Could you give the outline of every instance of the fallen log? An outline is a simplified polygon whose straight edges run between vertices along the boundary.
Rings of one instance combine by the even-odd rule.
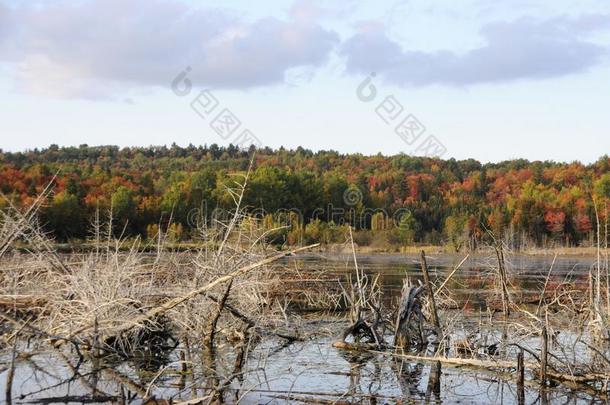
[[[292,403],[297,402],[309,404],[328,405],[350,405],[354,403],[346,400],[336,399],[326,399],[314,397],[310,397],[293,395],[275,395],[270,398],[277,399],[292,402]]]
[[[516,361],[501,360],[491,360],[469,359],[461,358],[420,356],[382,351],[366,350],[367,352],[391,356],[397,358],[415,361],[428,362],[439,362],[450,365],[472,367],[484,370],[496,371],[499,369],[518,369],[518,365]],[[573,387],[579,387],[604,398],[608,397],[606,393],[596,389],[588,384],[597,383],[601,383],[610,380],[610,374],[594,373],[570,374],[554,371],[547,369],[546,374],[547,379]],[[524,363],[524,368],[532,370],[533,375],[540,378],[541,370],[540,365],[536,363]]]
[[[355,351],[364,351],[377,354],[386,355],[407,360],[426,362],[442,362],[440,363],[456,366],[463,366],[489,370],[506,369],[519,369],[517,361],[501,360],[494,359],[488,360],[434,356],[436,357],[404,354],[371,349],[362,344],[353,344],[341,342],[334,342],[333,347],[346,350]],[[592,383],[602,382],[610,380],[610,374],[598,373],[593,373],[569,374],[547,369],[546,373],[547,379],[562,383],[567,382],[582,385]],[[540,378],[541,374],[541,368],[539,364],[530,362],[523,365],[526,369],[530,369],[533,375]]]
[[[378,345],[375,343],[363,343],[357,342],[355,343],[338,340],[332,344],[333,347],[339,349],[353,351],[368,351],[377,349]]]
[[[178,401],[172,403],[175,405],[193,405],[206,404],[210,403],[211,399],[213,398],[211,394],[203,397],[199,397],[183,401]],[[144,405],[160,405],[171,404],[172,401],[149,399]]]
[[[28,309],[36,307],[41,307],[45,305],[48,301],[46,297],[42,296],[34,295],[0,295],[0,306],[9,309]]]

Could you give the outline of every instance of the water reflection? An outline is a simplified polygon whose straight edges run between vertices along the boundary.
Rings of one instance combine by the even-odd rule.
[[[474,312],[486,311],[490,304],[494,310],[497,302],[493,296],[493,270],[497,263],[488,257],[475,255],[469,258],[447,284],[447,289],[451,291],[452,299],[455,308],[466,309]],[[403,281],[406,275],[414,281],[423,281],[418,256],[412,255],[382,254],[384,255],[359,255],[358,265],[369,275],[379,275],[386,305],[394,304],[400,296]],[[548,271],[553,261],[553,256],[534,256],[516,255],[511,257],[507,265],[511,280],[511,293],[515,295],[518,301],[533,303],[538,299]],[[547,288],[550,293],[567,281],[571,288],[586,290],[588,282],[588,272],[595,260],[591,258],[565,256],[556,259]],[[300,268],[322,270],[335,277],[328,277],[329,288],[336,284],[337,280],[353,271],[353,256],[349,255],[321,255],[309,254],[285,260],[295,262]],[[432,278],[442,278],[448,275],[459,262],[463,259],[463,255],[447,254],[427,256]]]
[[[525,386],[522,398],[510,375],[494,374],[443,366],[439,362],[427,363],[396,359],[382,354],[345,352],[331,348],[332,337],[320,338],[298,343],[276,350],[284,345],[276,340],[263,341],[246,356],[242,374],[228,383],[230,377],[235,374],[237,355],[223,352],[211,357],[202,350],[197,349],[198,353],[187,355],[187,348],[182,346],[167,356],[168,362],[163,364],[151,378],[151,369],[139,369],[139,365],[150,366],[145,362],[126,361],[120,364],[103,361],[99,364],[86,360],[80,364],[67,352],[42,352],[20,362],[16,371],[14,388],[17,392],[13,403],[95,403],[111,401],[117,403],[142,403],[142,398],[149,397],[149,403],[166,403],[191,398],[205,398],[228,403],[292,403],[299,400],[319,400],[318,403],[367,403],[371,404],[423,402],[432,403],[450,402],[483,403],[549,403],[593,400],[588,394],[557,387],[544,391],[530,385]],[[215,398],[209,395],[219,387],[223,387]],[[186,374],[183,364],[189,364]],[[334,332],[339,333],[339,326]]]
[[[323,320],[313,318],[306,326],[311,332],[312,340],[288,343],[280,339],[266,338],[255,343],[248,339],[235,345],[227,344],[211,352],[205,350],[200,342],[179,341],[166,338],[152,339],[146,349],[128,359],[108,357],[80,362],[76,353],[56,351],[25,345],[20,357],[15,374],[13,403],[95,403],[111,401],[117,403],[142,403],[145,397],[152,403],[177,402],[181,399],[204,398],[209,401],[246,404],[271,403],[292,403],[302,399],[322,403],[364,403],[375,404],[404,402],[528,403],[544,403],[594,401],[589,394],[558,387],[541,392],[537,387],[527,386],[520,391],[507,369],[505,376],[445,366],[438,362],[428,363],[406,361],[379,354],[346,352],[332,348],[332,342],[345,325],[329,316]],[[492,281],[487,262],[475,257],[463,267],[450,282],[448,287],[455,295],[456,306],[485,311]],[[367,272],[380,274],[385,299],[389,304],[398,298],[405,274],[419,280],[420,274],[418,262],[402,256],[360,257],[360,264]],[[513,257],[513,288],[525,298],[537,296],[549,266],[551,258],[522,259]],[[568,258],[558,260],[549,285],[558,285],[568,276],[574,287],[585,286],[589,261]],[[349,258],[334,257],[327,260],[314,256],[295,258],[301,268],[322,268],[340,278],[349,268]],[[437,256],[428,260],[434,276],[443,277],[462,258],[456,256]],[[0,378],[0,391],[5,392],[5,378]],[[4,354],[0,364],[8,364]],[[0,373],[7,373],[4,365]]]

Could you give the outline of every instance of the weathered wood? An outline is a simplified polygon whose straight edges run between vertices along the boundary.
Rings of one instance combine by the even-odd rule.
[[[243,383],[244,377],[244,367],[247,360],[246,359],[249,350],[250,338],[250,327],[246,327],[244,331],[244,337],[243,341],[239,345],[239,349],[235,358],[233,370],[230,376],[226,378],[222,386],[222,390],[229,389],[233,380],[238,379],[240,383]]]
[[[517,387],[518,405],[522,405],[525,403],[524,380],[524,351],[520,350],[517,357]]]
[[[428,404],[433,394],[439,403],[440,402],[441,382],[441,362],[437,361],[431,365],[425,399]]]
[[[186,386],[186,379],[188,371],[188,367],[186,359],[186,354],[184,350],[180,350],[179,354],[180,356],[180,376],[178,384],[179,391],[183,390]]]
[[[12,309],[29,309],[37,307],[41,307],[45,305],[48,301],[46,297],[38,295],[0,295],[0,307],[4,307]]]
[[[372,353],[382,354],[398,358],[409,360],[427,362],[434,362],[439,361],[442,363],[457,366],[467,366],[482,369],[492,370],[503,369],[515,369],[516,366],[514,361],[502,360],[487,360],[445,357],[437,356],[431,357],[380,351],[368,350]],[[610,374],[600,373],[572,374],[565,374],[547,369],[547,378],[554,381],[561,382],[569,382],[579,384],[584,384],[610,380]],[[524,366],[534,371],[534,374],[540,376],[540,368],[538,363],[524,363]]]
[[[421,322],[423,322],[423,315],[421,311],[421,305],[419,299],[420,294],[424,291],[425,286],[407,288],[405,284],[402,290],[398,313],[395,324],[394,337],[394,346],[406,348],[410,345],[412,339],[411,338],[410,321],[416,317],[418,324],[418,329],[420,333],[419,337],[423,345],[424,338],[421,334]]]
[[[557,258],[557,253],[555,253],[552,263],[548,271],[546,276],[545,281],[542,292],[541,293],[536,312],[536,316],[540,317],[540,312],[542,308],[542,305],[545,300],[545,297],[549,281]]]
[[[428,294],[430,302],[430,306],[431,318],[433,324],[436,328],[440,328],[440,324],[435,301],[434,293],[428,272],[428,268],[426,260],[426,254],[422,249],[421,254],[421,266],[425,284]]]
[[[14,340],[11,352],[10,362],[7,373],[6,377],[5,398],[7,404],[12,404],[12,390],[15,370],[16,366],[17,350],[18,333],[14,338]]]
[[[351,336],[358,342],[361,338],[366,337],[373,341],[375,340],[373,334],[369,325],[362,319],[358,319],[355,323],[344,329],[341,336],[341,340],[344,341],[350,336]]]
[[[207,395],[207,396],[195,398],[189,400],[183,401],[178,401],[172,403],[175,405],[200,405],[209,404],[212,397],[212,395]],[[153,402],[148,402],[144,404],[147,405],[161,405],[170,404],[170,402],[169,401],[161,402],[160,400],[156,400]]]
[[[355,351],[359,351],[376,350],[378,347],[376,343],[354,343],[343,341],[336,341],[331,345],[335,348],[344,350]]]
[[[381,312],[381,304],[376,299],[376,287],[378,287],[378,276],[369,284],[367,276],[358,267],[356,252],[351,227],[348,227],[356,276],[356,286],[352,285],[350,277],[351,291],[350,293],[343,289],[345,296],[351,307],[351,315],[352,324],[344,330],[340,338],[340,342],[346,342],[347,337],[352,336],[356,343],[360,343],[362,339],[368,339],[368,342],[373,342],[376,348],[381,349],[385,347],[385,341],[382,334],[377,329],[384,324]]]
[[[209,352],[214,350],[214,337],[215,337],[218,320],[219,320],[228,298],[233,284],[233,278],[228,283],[224,293],[219,302],[217,302],[217,310],[210,322],[209,332],[204,339],[204,343],[208,348]]]
[[[311,397],[292,395],[275,395],[271,397],[275,399],[280,399],[285,401],[289,401],[289,403],[294,403],[296,402],[301,403],[323,405],[352,405],[354,402],[344,400],[336,399],[325,399],[317,397]]]
[[[503,248],[500,244],[499,248],[498,245],[494,247],[497,257],[498,263],[498,270],[500,278],[503,310],[505,317],[510,316],[510,299],[507,286],[508,282],[506,272],[504,255]]]
[[[546,386],[547,382],[547,372],[548,350],[548,335],[546,327],[547,326],[543,326],[541,336],[542,341],[541,354],[541,358],[540,377],[541,385]]]

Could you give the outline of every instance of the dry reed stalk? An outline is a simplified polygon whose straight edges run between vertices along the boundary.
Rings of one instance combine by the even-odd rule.
[[[13,205],[12,201],[0,191],[0,196],[8,203],[10,210],[8,214],[4,212],[0,211],[0,215],[2,215],[1,229],[0,234],[2,237],[0,244],[0,259],[5,254],[7,250],[16,239],[23,235],[24,230],[31,222],[35,217],[38,211],[51,192],[54,183],[58,173],[56,173],[36,199],[28,208],[24,214],[21,214],[17,208]],[[10,214],[14,214],[18,217],[17,220],[13,219]]]
[[[354,338],[356,344],[360,344],[360,340],[364,338],[368,339],[375,347],[380,348],[384,347],[386,343],[383,336],[384,322],[380,295],[379,276],[375,277],[371,283],[369,283],[369,278],[358,266],[357,257],[351,227],[348,227],[349,233],[349,238],[348,242],[351,246],[352,252],[351,256],[353,261],[356,274],[356,283],[351,283],[351,275],[348,277],[349,289],[347,289],[340,284],[344,297],[349,304],[350,310],[351,325],[344,329],[339,340],[334,344],[339,346],[347,344],[346,339],[350,336]]]
[[[434,291],[434,295],[438,295],[451,279],[456,272],[457,272],[470,256],[470,254],[467,254],[460,262],[457,266],[455,266],[451,273],[447,276],[441,285]]]
[[[539,316],[545,296],[549,280],[557,258],[557,254],[555,254],[553,260],[546,277],[542,291],[540,295],[539,303],[537,308],[536,315]]]
[[[0,277],[0,301],[19,309],[30,310],[35,307],[31,328],[22,328],[34,335],[92,345],[97,335],[103,338],[130,334],[134,328],[153,332],[164,317],[188,341],[201,342],[201,332],[211,332],[211,340],[225,338],[239,340],[237,356],[230,367],[213,366],[219,370],[234,370],[222,380],[217,371],[216,396],[241,374],[247,352],[257,339],[256,333],[271,334],[290,340],[295,336],[278,332],[278,327],[296,319],[286,309],[289,303],[278,292],[281,278],[267,266],[285,256],[317,246],[309,246],[270,256],[264,243],[264,234],[245,213],[237,210],[231,222],[223,225],[224,232],[209,231],[210,239],[194,252],[179,254],[166,250],[160,232],[154,261],[141,253],[142,242],[135,240],[129,247],[126,241],[112,238],[111,223],[103,243],[100,225],[95,232],[96,252],[62,261],[69,271],[57,271],[57,263],[45,247],[45,241],[31,235],[34,224],[27,225],[30,240],[41,247],[31,255],[13,255],[2,258],[5,270]],[[538,340],[542,324],[548,327],[549,344],[535,347],[548,349],[548,379],[589,389],[583,384],[595,384],[610,377],[610,363],[604,342],[588,342],[592,329],[603,329],[603,323],[585,325],[585,314],[579,306],[578,289],[570,289],[567,277],[562,284],[566,289],[554,289],[554,295],[543,303],[554,263],[547,274],[537,310],[533,314],[515,304],[516,311],[506,327],[511,332],[507,347],[523,347],[527,341]],[[378,279],[370,280],[358,264],[350,228],[355,282],[343,291],[358,320],[367,312],[377,319],[368,320],[375,330],[383,321]],[[408,360],[498,369],[516,367],[509,353],[493,354],[488,360],[435,356],[406,356],[401,358]],[[554,340],[553,330],[562,327],[575,327],[576,322],[583,322],[582,330],[572,343]],[[504,252],[496,250],[503,302],[510,298]],[[382,331],[368,343],[337,343],[340,348],[362,350],[378,348],[384,337]],[[586,345],[602,363],[588,365],[590,358],[576,358],[577,346]],[[443,331],[444,336],[456,336],[452,329],[464,324],[456,316]],[[466,260],[466,256],[435,291],[446,290],[447,283]],[[599,275],[591,292],[595,291],[594,305],[602,293]],[[482,321],[479,326],[479,339],[471,355],[476,356],[483,338]],[[523,365],[538,373],[546,368],[535,363]],[[235,199],[239,208],[244,188],[238,188]],[[17,318],[8,323],[17,329],[24,326]],[[10,228],[25,220],[21,217],[7,223]],[[490,321],[485,339],[496,331]],[[536,359],[538,348],[527,350]],[[428,274],[425,286],[433,292]],[[90,321],[99,319],[97,328]]]
[[[222,284],[247,273],[262,266],[272,263],[286,256],[317,247],[320,244],[313,244],[276,255],[258,262],[241,268],[225,276],[219,278],[205,285],[182,296],[173,299],[161,305],[151,309],[144,314],[137,317],[133,320],[114,329],[106,332],[106,337],[116,336],[126,332],[137,326],[141,326],[153,318],[167,312],[175,307],[196,297],[210,290],[216,286]]]

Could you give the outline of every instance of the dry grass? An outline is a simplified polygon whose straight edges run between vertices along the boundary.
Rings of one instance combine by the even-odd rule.
[[[220,400],[233,380],[240,377],[250,349],[265,336],[272,335],[287,341],[299,339],[300,317],[290,308],[296,300],[331,311],[343,303],[348,306],[352,324],[363,324],[369,328],[376,350],[389,346],[383,331],[395,309],[383,307],[378,279],[367,276],[358,266],[353,242],[345,248],[353,253],[354,276],[336,289],[316,289],[316,280],[328,282],[322,275],[302,272],[299,268],[276,263],[277,251],[266,245],[263,229],[241,209],[241,200],[247,181],[247,176],[227,190],[235,201],[235,212],[230,221],[200,228],[201,243],[191,250],[176,252],[168,243],[168,235],[160,232],[154,246],[146,246],[140,241],[127,241],[114,236],[117,231],[111,215],[105,225],[93,224],[90,253],[64,256],[52,250],[53,242],[39,228],[35,214],[46,198],[44,194],[25,212],[11,206],[2,215],[0,226],[0,306],[3,347],[15,347],[18,339],[36,338],[34,349],[64,350],[72,348],[93,359],[109,354],[129,356],[142,349],[153,351],[158,343],[179,342],[186,354],[182,363],[193,375],[196,363],[205,381],[193,379],[192,384],[206,387],[204,395],[212,400]],[[549,373],[604,394],[599,382],[610,378],[609,291],[604,289],[606,269],[591,269],[591,298],[573,288],[569,275],[551,290],[544,280],[540,303],[532,307],[519,302],[519,293],[512,283],[517,275],[510,261],[512,253],[499,243],[501,255],[490,256],[488,274],[503,305],[503,314],[492,311],[480,315],[478,323],[466,322],[444,280],[438,280],[434,289],[441,317],[440,328],[431,327],[429,320],[423,330],[437,333],[432,354],[474,359],[471,363],[490,361],[503,364],[513,362],[518,351],[525,350],[530,364],[536,363],[541,351],[541,333],[544,328],[551,337]],[[22,240],[31,248],[26,254],[11,250],[11,245]],[[165,370],[161,369],[143,390],[148,397],[154,390],[155,382]],[[430,319],[429,298],[422,297],[423,313]],[[287,285],[300,285],[301,289],[290,291]]]
[[[200,229],[201,242],[196,249],[177,252],[168,247],[168,235],[159,233],[153,251],[139,240],[129,241],[114,236],[117,231],[110,212],[107,224],[95,223],[90,241],[91,253],[60,255],[48,248],[54,244],[37,226],[35,214],[47,196],[41,196],[34,206],[23,212],[13,206],[2,214],[0,225],[0,327],[11,332],[2,334],[3,345],[17,344],[17,331],[22,339],[34,338],[36,350],[61,350],[72,347],[80,354],[94,359],[109,354],[130,357],[141,351],[153,352],[159,349],[154,345],[181,344],[194,352],[190,356],[240,341],[243,358],[250,343],[265,335],[274,335],[288,341],[301,338],[296,332],[300,319],[296,316],[287,316],[288,300],[281,294],[283,277],[298,280],[306,275],[275,262],[284,255],[266,245],[263,228],[241,210],[241,199],[248,177],[234,183],[228,191],[235,199],[236,208],[233,216],[227,223],[216,223]],[[218,395],[239,371],[232,370],[222,382],[219,378],[210,390]],[[26,242],[30,252],[21,253],[10,248],[15,242]],[[312,303],[316,295],[307,295]]]

